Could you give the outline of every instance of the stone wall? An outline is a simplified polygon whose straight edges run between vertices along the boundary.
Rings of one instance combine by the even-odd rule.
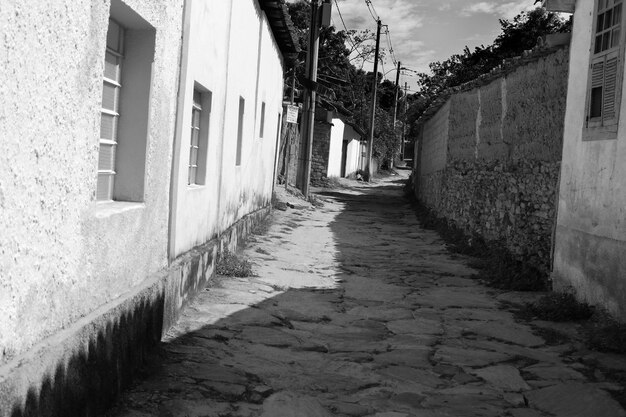
[[[416,168],[416,194],[420,201],[470,234],[476,234],[488,241],[502,244],[519,259],[528,262],[543,272],[548,272],[550,267],[552,233],[556,214],[556,202],[562,148],[563,126],[567,88],[568,48],[561,48],[548,54],[544,53],[485,80],[478,80],[451,94],[438,109],[431,110],[421,129]],[[445,154],[445,164],[437,163]]]
[[[314,186],[324,186],[324,181],[327,177],[329,155],[330,149],[330,138],[332,125],[326,122],[316,120],[314,128],[313,149],[312,153],[311,166],[310,183]]]

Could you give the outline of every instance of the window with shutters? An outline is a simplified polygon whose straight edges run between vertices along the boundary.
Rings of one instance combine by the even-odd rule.
[[[109,25],[107,36],[103,82],[101,117],[99,149],[97,200],[112,200],[115,175],[115,160],[117,146],[119,114],[119,105],[121,85],[121,67],[124,56],[124,28],[111,18]]]
[[[586,122],[584,140],[604,139],[616,138],[619,115],[619,105],[621,94],[621,81],[623,70],[622,37],[622,0],[597,0],[591,51],[590,75],[588,93]]]

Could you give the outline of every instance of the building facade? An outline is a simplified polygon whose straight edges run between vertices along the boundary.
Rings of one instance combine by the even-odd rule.
[[[626,319],[626,208],[626,190],[623,183],[626,173],[626,132],[623,121],[625,105],[623,92],[624,76],[624,16],[622,2],[613,0],[598,1],[573,0],[559,2],[547,1],[546,7],[554,6],[574,13],[574,19],[564,136],[563,160],[560,183],[553,277],[554,285],[563,291],[574,290],[580,299],[606,308],[622,320]]]
[[[159,341],[187,301],[210,277],[219,248],[235,245],[257,219],[267,212],[272,192],[277,137],[280,126],[284,56],[296,49],[283,1],[227,0],[86,0],[45,3],[9,0],[0,7],[0,25],[3,31],[0,89],[0,159],[0,249],[0,416],[36,415],[40,409],[57,416],[93,415],[105,409],[130,380],[148,349]]]

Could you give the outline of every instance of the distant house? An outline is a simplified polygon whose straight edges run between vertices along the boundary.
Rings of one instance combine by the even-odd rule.
[[[574,19],[567,103],[565,119],[563,159],[561,172],[555,245],[553,279],[555,286],[563,290],[573,289],[581,299],[604,307],[622,319],[626,319],[626,135],[624,120],[626,103],[623,96],[624,76],[624,51],[625,39],[623,2],[618,0],[545,1],[545,6],[553,10],[574,12]]]
[[[345,115],[338,113],[332,120],[333,125],[331,135],[331,153],[329,157],[329,161],[328,176],[349,177],[354,175],[365,166],[366,162],[363,157],[363,154],[366,150],[365,133],[355,124],[347,120]]]
[[[100,414],[129,382],[149,347],[157,343],[191,296],[202,287],[213,272],[219,249],[231,247],[267,212],[272,193],[276,148],[282,110],[282,80],[288,54],[297,51],[284,0],[113,0],[30,2],[3,0],[0,23],[3,30],[0,129],[0,417],[34,415],[77,416]]]
[[[344,109],[338,108],[327,102],[325,107],[320,106],[316,110],[311,172],[311,184],[316,185],[323,185],[328,178],[335,177],[349,177],[364,167],[367,162],[362,155],[366,150],[363,131],[355,124],[348,120],[349,113]]]

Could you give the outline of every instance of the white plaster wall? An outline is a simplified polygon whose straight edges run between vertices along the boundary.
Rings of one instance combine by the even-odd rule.
[[[329,152],[327,173],[327,177],[337,177],[341,176],[342,149],[343,143],[344,132],[346,125],[340,118],[333,118],[331,132],[329,148]]]
[[[226,85],[228,66],[228,54],[232,1],[222,1],[192,0],[187,3],[184,34],[185,40],[183,51],[175,148],[175,155],[173,171],[172,218],[173,222],[171,256],[173,257],[209,240],[218,233],[218,215],[222,157],[223,133],[225,122]],[[188,185],[188,171],[193,90],[196,82],[211,92],[212,101],[209,119],[208,144],[206,162],[206,175],[204,185]]]
[[[145,200],[143,204],[97,204],[95,199],[104,53],[110,1],[62,0],[39,2],[23,0],[4,0],[0,9],[0,103],[0,249],[0,364],[7,361],[102,305],[126,293],[151,274],[167,266],[167,226],[171,146],[174,124],[176,85],[183,0],[129,0],[125,2],[156,28],[156,48],[152,74],[149,133],[146,155]]]
[[[345,124],[343,140],[348,142],[346,153],[346,158],[345,177],[356,173],[361,167],[359,164],[361,157],[361,136],[352,126]]]
[[[602,304],[614,312],[624,309],[624,269],[619,260],[626,237],[626,191],[623,184],[626,173],[626,147],[624,126],[626,122],[626,94],[622,94],[620,124],[616,140],[582,141],[582,132],[585,119],[585,105],[590,53],[593,7],[593,1],[577,0],[570,57],[570,69],[565,124],[563,157],[559,198],[554,270],[554,277],[559,286],[574,286],[582,297],[592,302]],[[575,251],[582,245],[590,245],[583,258]]]
[[[170,256],[175,257],[221,233],[242,217],[268,204],[271,199],[278,122],[282,109],[283,66],[282,58],[266,18],[256,0],[236,0],[216,2],[212,0],[190,0],[190,16],[186,30],[190,42],[184,53],[181,96],[179,101],[181,109],[176,138],[176,156],[174,165],[173,210]],[[187,186],[190,132],[187,126],[191,117],[191,104],[194,80],[212,92],[212,109],[208,151],[206,184],[202,186]],[[241,166],[235,166],[240,95],[245,99],[245,109]],[[261,107],[264,101],[266,109],[264,135],[260,138]]]
[[[349,141],[347,148],[346,164],[345,175],[346,177],[355,174],[359,170],[360,154],[360,150],[361,148],[359,140],[354,139]]]

